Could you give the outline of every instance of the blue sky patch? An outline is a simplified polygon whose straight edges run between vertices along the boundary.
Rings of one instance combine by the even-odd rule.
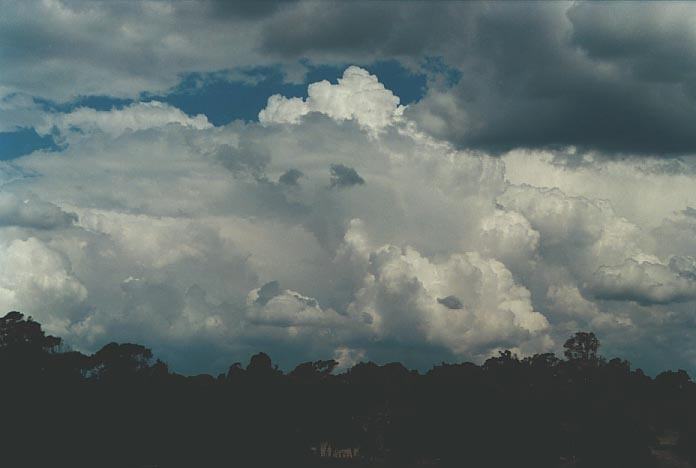
[[[291,97],[307,97],[307,84],[324,80],[335,83],[349,65],[314,66],[306,63],[308,70],[304,83],[295,84],[285,82],[285,77],[280,67],[261,67],[246,71],[247,80],[230,80],[225,73],[201,74],[191,74],[184,77],[179,85],[170,94],[145,96],[142,100],[158,100],[169,103],[190,115],[203,114],[216,126],[226,124],[234,120],[256,121],[260,110],[264,108],[269,97],[275,94]],[[402,105],[417,101],[425,94],[427,80],[425,74],[415,74],[406,69],[396,61],[384,61],[360,66],[377,75],[382,83],[400,97]]]
[[[54,142],[51,136],[41,136],[32,128],[23,128],[13,132],[0,132],[0,160],[10,160],[32,152],[38,150],[57,150],[58,146]]]
[[[165,102],[180,109],[188,115],[204,114],[212,124],[217,126],[227,124],[234,120],[257,121],[259,111],[265,107],[269,97],[275,94],[291,97],[307,98],[307,84],[327,80],[335,84],[349,64],[335,65],[314,65],[306,61],[302,63],[308,69],[304,83],[287,83],[281,66],[248,69],[234,74],[225,71],[213,73],[193,73],[183,76],[181,82],[167,94],[143,94],[138,100],[98,96],[84,96],[66,103],[60,103],[34,98],[47,112],[69,112],[81,106],[103,111],[122,108],[137,101],[145,102],[155,100]],[[439,59],[428,59],[424,64],[425,73],[415,73],[407,69],[396,60],[381,61],[370,64],[356,64],[378,76],[380,81],[401,98],[401,104],[405,105],[418,101],[425,94],[427,87],[427,73],[449,74],[450,70]],[[57,146],[51,136],[39,136],[34,129],[24,128],[14,132],[0,133],[0,160],[13,159],[39,149],[57,150]]]

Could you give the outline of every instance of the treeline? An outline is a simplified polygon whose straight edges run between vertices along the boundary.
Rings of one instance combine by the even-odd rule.
[[[598,355],[599,342],[593,333],[577,333],[566,342],[564,360],[549,353],[520,359],[507,350],[479,365],[469,363],[436,365],[424,375],[398,364],[361,363],[341,373],[334,372],[338,362],[331,360],[303,363],[284,375],[263,352],[253,356],[247,366],[235,363],[226,374],[186,377],[172,372],[143,345],[110,343],[91,356],[64,349],[60,338],[45,335],[39,323],[12,311],[0,320],[0,466],[14,467],[191,467],[257,467],[388,466],[402,468],[421,466],[487,468],[508,467],[657,467],[654,453],[664,435],[672,435],[675,452],[692,461],[696,460],[696,388],[685,371],[665,371],[653,379],[620,358],[607,360]],[[326,448],[350,450],[353,460],[336,460],[321,456]]]

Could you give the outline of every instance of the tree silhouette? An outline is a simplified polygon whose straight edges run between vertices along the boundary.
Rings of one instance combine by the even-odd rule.
[[[113,342],[106,345],[94,354],[91,365],[91,375],[98,380],[115,379],[132,379],[140,373],[156,365],[162,367],[158,362],[153,362],[153,355],[151,350],[141,345],[129,343],[120,344]]]
[[[305,361],[285,375],[264,352],[253,355],[246,367],[237,362],[217,378],[207,374],[186,377],[170,371],[146,346],[130,343],[109,343],[90,356],[60,348],[61,339],[45,335],[38,323],[15,311],[0,319],[0,398],[2,410],[0,465],[27,468],[53,466],[121,468],[125,467],[198,468],[303,466],[309,468],[349,467],[376,468],[454,467],[503,468],[514,466],[541,468],[654,468],[656,453],[696,460],[696,386],[684,370],[663,372],[654,379],[619,358],[607,360],[598,357],[599,342],[592,332],[579,332],[566,341],[563,361],[550,352],[521,358],[507,349],[479,365],[470,362],[436,365],[424,375],[399,363],[360,363],[338,374],[336,360]],[[677,441],[673,447],[657,444],[656,435],[675,432]],[[332,454],[356,456],[354,460],[338,460],[321,456],[330,445]]]
[[[597,352],[600,345],[599,341],[593,332],[577,332],[565,342],[564,347],[565,348],[564,355],[569,361],[593,362],[597,360]]]
[[[41,325],[30,317],[24,320],[24,315],[17,311],[13,311],[0,318],[0,348],[12,348],[23,347],[32,348],[46,352],[52,352],[60,346],[62,339],[52,336],[47,336],[42,329]]]
[[[299,365],[291,372],[289,373],[289,377],[296,379],[303,382],[312,383],[318,382],[326,378],[331,374],[338,364],[338,362],[334,360],[320,360],[313,362],[306,362]]]

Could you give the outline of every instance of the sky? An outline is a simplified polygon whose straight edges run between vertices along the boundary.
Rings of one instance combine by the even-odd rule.
[[[696,25],[696,3],[498,2],[168,2],[0,1],[0,311],[19,310],[35,318],[72,348],[91,353],[110,341],[143,343],[181,373],[219,372],[263,349],[286,370],[303,361],[335,358],[343,368],[360,361],[399,362],[423,370],[438,362],[482,361],[505,348],[522,355],[561,351],[565,339],[576,331],[595,331],[605,356],[620,356],[651,373],[670,368],[696,372]]]

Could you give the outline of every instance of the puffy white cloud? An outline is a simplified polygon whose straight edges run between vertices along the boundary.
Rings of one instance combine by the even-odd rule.
[[[550,189],[538,188],[527,185],[510,186],[498,200],[505,208],[515,210],[524,215],[534,229],[539,232],[539,247],[546,262],[561,264],[579,279],[587,279],[599,266],[622,263],[629,258],[653,258],[645,251],[652,246],[651,240],[639,227],[616,214],[611,204],[605,200],[573,196],[569,196],[556,188]]]
[[[351,256],[346,250],[353,248],[364,260],[365,275],[349,308],[351,314],[367,322],[378,335],[408,342],[422,340],[448,348],[456,355],[486,355],[504,345],[522,349],[526,353],[545,350],[552,345],[552,340],[546,334],[548,323],[545,317],[533,309],[529,291],[515,282],[509,270],[497,260],[483,258],[477,253],[456,253],[439,261],[428,259],[412,248],[384,245],[369,252],[365,251],[366,240],[358,233],[348,231],[346,241],[348,246],[340,254]],[[455,297],[458,302],[457,307],[450,307]]]
[[[693,253],[696,216],[683,204],[689,172],[674,180],[665,169],[657,175],[681,188],[654,214],[654,204],[620,199],[620,186],[638,187],[646,170],[627,160],[623,175],[618,162],[574,167],[542,154],[529,156],[535,171],[552,175],[547,181],[522,166],[513,154],[500,157],[462,150],[419,132],[407,116],[399,116],[398,100],[371,75],[352,67],[339,84],[320,83],[290,120],[270,116],[266,124],[235,122],[220,128],[160,103],[143,103],[109,111],[82,110],[50,116],[66,138],[60,152],[36,152],[0,166],[0,244],[0,305],[32,313],[78,348],[90,350],[111,339],[148,343],[177,369],[218,371],[262,348],[282,357],[284,364],[334,356],[344,365],[363,359],[407,360],[407,364],[425,366],[435,359],[482,359],[503,347],[525,354],[556,349],[569,333],[591,327],[608,346],[630,343],[641,330],[674,331],[693,313]],[[592,186],[613,185],[596,198]]]
[[[64,327],[66,323],[83,318],[88,291],[85,287],[75,276],[69,260],[63,255],[35,237],[30,237],[25,240],[17,239],[0,243],[0,309],[5,311],[14,310],[21,310],[33,316],[38,320],[45,323],[48,330],[54,332],[65,332]]]
[[[540,236],[539,232],[533,229],[529,221],[519,213],[515,211],[496,210],[493,214],[481,220],[481,235],[484,252],[488,255],[505,261],[510,264],[527,261],[535,258],[539,246]]]
[[[674,257],[669,265],[630,259],[621,265],[600,267],[595,274],[590,287],[599,298],[618,300],[630,300],[648,304],[659,304],[688,301],[696,299],[696,265],[693,258]]]
[[[399,105],[400,99],[378,81],[377,77],[363,69],[352,65],[344,71],[343,77],[338,79],[338,83],[334,85],[325,80],[320,82],[310,84],[308,88],[308,96],[306,100],[298,98],[286,98],[280,95],[274,95],[269,98],[266,108],[262,109],[259,114],[259,120],[262,124],[283,123],[297,123],[301,117],[311,112],[317,112],[327,115],[336,120],[345,120],[354,119],[363,126],[374,129],[380,129],[390,124],[403,113],[403,107]]]
[[[290,290],[280,290],[277,282],[272,282],[250,292],[247,298],[248,311],[247,316],[252,323],[289,328],[295,333],[296,328],[303,327],[321,327],[330,328],[335,326],[340,327],[342,322],[345,322],[346,318],[341,316],[331,309],[323,310],[315,299]]]
[[[126,132],[136,131],[161,127],[171,124],[175,124],[201,130],[212,126],[203,114],[190,117],[180,110],[167,104],[155,101],[134,103],[121,109],[113,109],[109,111],[99,111],[86,107],[80,107],[68,113],[59,113],[49,114],[45,122],[41,125],[36,126],[37,132],[42,135],[57,131],[62,138],[74,138],[89,133],[97,131],[103,132],[113,137],[117,137]]]
[[[631,318],[617,312],[609,313],[601,311],[598,305],[582,296],[577,286],[566,284],[551,284],[547,290],[546,297],[551,314],[562,323],[568,323],[570,334],[574,328],[586,325],[600,333],[612,328],[628,328],[633,326]]]
[[[85,229],[105,234],[112,240],[119,251],[135,264],[144,264],[158,269],[187,260],[202,259],[211,254],[210,248],[217,245],[212,238],[214,234],[206,230],[206,227],[188,220],[171,217],[158,217],[106,211],[84,210],[79,225]]]
[[[686,209],[677,211],[664,218],[661,224],[653,230],[652,235],[657,239],[668,239],[668,242],[656,242],[656,249],[662,257],[667,257],[672,254],[679,255],[688,255],[693,253],[693,242],[696,237],[696,208],[688,207]],[[679,196],[675,194],[675,198]]]
[[[577,197],[568,197],[557,188],[545,190],[529,186],[512,186],[497,200],[505,207],[520,211],[542,234],[541,238],[543,243],[552,245],[569,242],[579,246],[591,244],[597,241],[601,236],[610,207],[600,201],[594,201]]]
[[[690,206],[696,206],[696,193],[693,189],[694,167],[695,158],[667,160],[656,158],[628,158],[612,160],[595,153],[584,153],[571,149],[560,152],[514,150],[503,156],[507,169],[506,176],[511,183],[518,185],[525,184],[543,188],[557,188],[567,195],[607,200],[616,212],[630,221],[645,227],[656,227],[675,212],[684,210]]]

